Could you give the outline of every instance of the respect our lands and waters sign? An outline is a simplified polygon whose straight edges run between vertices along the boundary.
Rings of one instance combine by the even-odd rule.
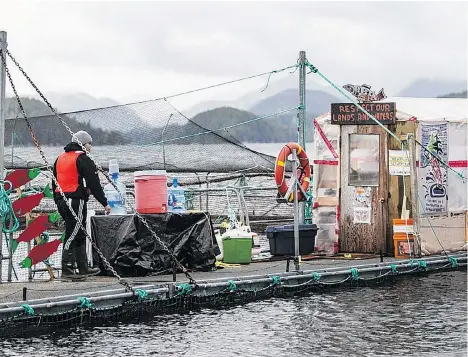
[[[354,104],[350,103],[331,103],[331,124],[346,125],[378,125],[372,119]],[[396,107],[394,102],[386,102],[384,103],[361,103],[360,105],[382,124],[386,125],[395,123],[396,117]]]

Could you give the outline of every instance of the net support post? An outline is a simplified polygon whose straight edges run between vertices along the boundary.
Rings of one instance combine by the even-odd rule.
[[[418,193],[417,172],[416,141],[413,133],[409,133],[407,136],[408,147],[409,151],[410,169],[411,195],[411,207],[412,211],[414,235],[415,238],[414,243],[414,253],[416,257],[417,253],[420,257],[421,253],[420,238],[420,219],[419,210]]]
[[[300,108],[298,112],[298,143],[306,153],[306,123],[305,119],[306,113],[306,51],[299,51],[299,100]],[[299,202],[299,220],[300,224],[305,224],[305,214],[306,202]]]
[[[295,252],[294,254],[295,270],[298,271],[300,270],[300,258],[299,251],[300,253],[299,246],[300,242],[299,237],[299,231],[300,209],[298,199],[298,192],[300,188],[300,184],[295,174],[297,171],[297,154],[295,148],[292,152],[292,161],[294,181],[293,182],[294,208],[294,246]]]

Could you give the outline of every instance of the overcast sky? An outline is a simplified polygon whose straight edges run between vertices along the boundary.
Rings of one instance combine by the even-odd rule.
[[[299,50],[306,50],[309,61],[338,84],[367,83],[377,89],[384,87],[389,95],[394,94],[418,78],[436,78],[452,80],[467,80],[467,4],[463,2],[265,2],[87,2],[24,2],[11,1],[1,3],[0,28],[7,31],[9,48],[43,91],[79,91],[124,102],[155,98],[295,64]],[[265,82],[265,78],[177,99],[181,107],[191,106],[198,101],[242,96],[249,91],[261,89]],[[23,80],[16,79],[22,95],[32,93]],[[320,81],[310,74],[307,81]],[[275,81],[292,75],[285,73]]]

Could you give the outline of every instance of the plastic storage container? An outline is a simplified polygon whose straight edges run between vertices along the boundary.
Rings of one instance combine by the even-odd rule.
[[[223,235],[222,239],[223,251],[223,260],[225,263],[236,264],[251,264],[252,248],[252,235],[246,232],[243,232],[239,230],[234,230],[229,232],[229,235]]]
[[[173,178],[173,183],[172,187],[168,188],[168,211],[171,212],[176,212],[181,213],[186,211],[185,206],[185,189],[179,186],[178,183],[177,178]]]
[[[295,254],[294,243],[294,225],[286,225],[284,226],[268,226],[266,229],[267,238],[269,239],[270,249],[270,253],[273,255],[289,255],[293,256]],[[299,225],[299,251],[300,255],[310,254],[314,252],[316,234],[318,229],[315,224],[305,224],[303,225]]]
[[[111,208],[110,215],[123,215],[127,214],[126,207],[126,187],[123,183],[119,182],[119,167],[117,161],[113,159],[109,161],[109,174],[112,179],[114,184],[117,186],[118,190],[110,183],[106,184],[104,188],[104,192],[108,202],[108,204]]]
[[[393,232],[394,252],[395,258],[400,258],[407,259],[414,255],[414,232],[413,219],[393,219]]]
[[[167,178],[165,170],[149,170],[147,171],[137,171],[134,173],[135,191],[135,201],[136,211],[143,214],[162,213],[167,213]]]

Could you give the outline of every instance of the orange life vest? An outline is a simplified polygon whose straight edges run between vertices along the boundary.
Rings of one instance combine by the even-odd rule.
[[[64,193],[69,193],[74,192],[78,189],[79,185],[79,176],[76,161],[79,156],[85,152],[81,151],[69,151],[61,154],[58,158],[56,165],[56,170],[57,180]],[[57,187],[54,192],[59,192]]]

